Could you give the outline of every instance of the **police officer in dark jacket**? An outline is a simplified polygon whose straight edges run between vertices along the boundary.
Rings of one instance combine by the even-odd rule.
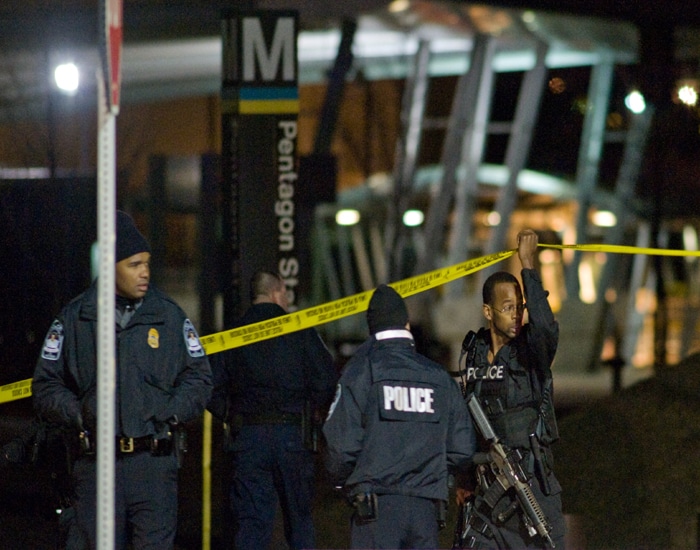
[[[500,441],[522,457],[519,461],[535,496],[551,527],[550,538],[558,549],[564,546],[564,521],[561,502],[561,487],[553,472],[553,459],[550,446],[558,437],[553,405],[551,365],[558,345],[558,327],[535,265],[538,240],[536,233],[528,229],[518,233],[518,254],[522,267],[521,273],[526,303],[519,282],[512,274],[502,271],[492,274],[483,286],[483,314],[488,322],[488,328],[479,329],[466,356],[463,373],[466,397],[476,396]],[[494,503],[489,504],[495,497],[487,495],[487,487],[493,484],[494,480],[488,468],[482,464],[467,482],[466,493],[476,490],[471,526],[464,548],[545,548],[549,543],[540,536],[529,532],[513,491],[507,491]],[[528,314],[528,323],[522,324],[526,306]]]
[[[327,442],[327,466],[336,483],[344,486],[355,507],[351,530],[352,548],[438,548],[438,524],[448,496],[448,470],[468,463],[474,451],[475,440],[471,424],[458,387],[442,366],[417,353],[408,321],[408,313],[402,297],[388,285],[381,285],[375,291],[368,307],[367,320],[371,335],[356,352],[345,367],[323,431]]]
[[[178,462],[173,435],[179,424],[192,420],[202,413],[211,393],[211,369],[192,323],[174,301],[150,285],[150,247],[128,214],[118,211],[116,222],[116,377],[115,400],[116,433],[115,492],[115,548],[126,548],[129,541],[133,548],[173,549],[176,531]],[[43,418],[73,428],[76,440],[82,434],[83,448],[73,467],[76,522],[92,549],[96,541],[96,468],[94,441],[97,405],[97,282],[69,303],[51,325],[35,370],[32,387],[35,408]]]
[[[315,480],[315,460],[313,450],[313,423],[319,423],[332,398],[337,376],[332,356],[314,329],[306,329],[212,355],[215,387],[211,402],[208,407],[212,414],[230,425],[233,432],[229,450],[232,458],[233,478],[229,497],[235,525],[234,545],[237,550],[257,550],[269,548],[278,501],[282,510],[287,542],[292,550],[315,547],[315,535],[311,512]],[[236,325],[243,326],[285,315],[288,307],[287,288],[279,274],[260,270],[252,277],[250,288],[252,304]]]

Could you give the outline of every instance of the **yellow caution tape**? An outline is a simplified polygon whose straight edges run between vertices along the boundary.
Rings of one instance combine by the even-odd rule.
[[[365,311],[374,289],[257,323],[200,337],[201,342],[208,355],[312,327],[317,326]],[[405,298],[440,286],[476,272],[511,257],[518,250],[508,250],[470,260],[447,267],[438,269],[390,284],[401,296]],[[569,249],[587,252],[598,252],[671,256],[689,256],[700,257],[700,251],[675,250],[601,244],[567,245],[543,244],[539,243],[540,247],[560,249]],[[6,402],[31,396],[31,378],[0,387],[0,404]]]
[[[31,386],[32,378],[0,386],[0,403],[3,403],[31,396]]]
[[[374,290],[370,290],[261,322],[219,332],[199,339],[208,355],[260,341],[334,321],[366,310]],[[515,251],[509,250],[467,261],[448,267],[439,269],[390,284],[403,298],[407,297],[436,287],[455,280],[499,262],[513,255]]]
[[[700,251],[695,251],[666,249],[650,248],[620,245],[600,244],[568,245],[542,244],[538,244],[539,247],[562,249],[568,249],[591,252],[599,252],[629,254],[635,254],[671,256],[700,257]]]

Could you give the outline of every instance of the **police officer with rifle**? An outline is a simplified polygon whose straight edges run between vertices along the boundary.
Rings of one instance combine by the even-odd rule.
[[[561,503],[561,487],[553,471],[553,458],[550,445],[559,438],[553,405],[551,365],[558,345],[558,325],[553,315],[535,265],[538,239],[534,230],[523,230],[518,235],[518,256],[521,263],[525,302],[520,284],[512,274],[502,271],[492,274],[484,283],[482,312],[489,326],[466,335],[462,351],[463,369],[456,374],[472,417],[481,435],[477,464],[468,475],[459,479],[457,492],[460,512],[454,538],[453,548],[563,548],[565,527]],[[526,307],[529,323],[522,324]]]

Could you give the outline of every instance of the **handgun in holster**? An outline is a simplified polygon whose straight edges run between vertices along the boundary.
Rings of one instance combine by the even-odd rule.
[[[182,424],[179,423],[171,425],[171,440],[173,445],[173,449],[177,459],[178,468],[181,468],[184,463],[184,458],[188,449],[187,444],[187,433],[185,428]]]
[[[370,492],[363,492],[365,493],[360,493],[354,496],[352,504],[355,509],[356,519],[363,523],[371,522],[377,520],[378,504],[377,494]]]

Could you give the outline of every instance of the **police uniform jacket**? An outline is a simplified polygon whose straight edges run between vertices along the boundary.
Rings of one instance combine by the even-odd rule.
[[[215,389],[208,408],[215,416],[223,420],[236,416],[240,418],[269,418],[272,424],[279,415],[301,413],[306,403],[317,409],[326,407],[330,404],[338,377],[332,356],[318,334],[314,329],[305,329],[229,350],[213,356],[212,365]],[[279,317],[287,312],[277,304],[265,302],[252,305],[238,322],[236,326],[243,326]]]
[[[471,423],[459,389],[442,366],[417,353],[411,333],[406,330],[387,330],[373,335],[361,346],[345,367],[323,431],[327,442],[327,467],[335,482],[347,486],[351,495],[369,491],[379,494],[398,494],[446,501],[448,493],[448,467],[462,466],[471,459],[475,443]]]
[[[474,366],[467,365],[467,394],[476,394],[497,435],[506,446],[524,450],[532,459],[530,434],[536,433],[542,449],[547,455],[549,470],[551,470],[552,460],[548,445],[558,437],[552,404],[551,365],[558,345],[558,326],[550,307],[538,273],[535,269],[522,269],[522,277],[529,321],[524,324],[519,334],[500,349],[491,364],[488,359],[490,344],[490,332],[483,328],[476,335]],[[560,488],[552,475],[553,492],[559,492]],[[532,474],[533,463],[530,459],[525,464]]]
[[[116,406],[115,410],[117,435],[129,437],[164,436],[168,421],[187,422],[201,414],[210,396],[212,386],[210,365],[193,326],[180,307],[166,295],[151,286],[124,329],[116,325]],[[86,425],[94,422],[97,409],[96,397],[97,375],[97,286],[96,281],[87,291],[70,302],[52,323],[35,370],[32,387],[35,407],[40,415],[66,425],[75,425],[77,415],[81,414]]]

